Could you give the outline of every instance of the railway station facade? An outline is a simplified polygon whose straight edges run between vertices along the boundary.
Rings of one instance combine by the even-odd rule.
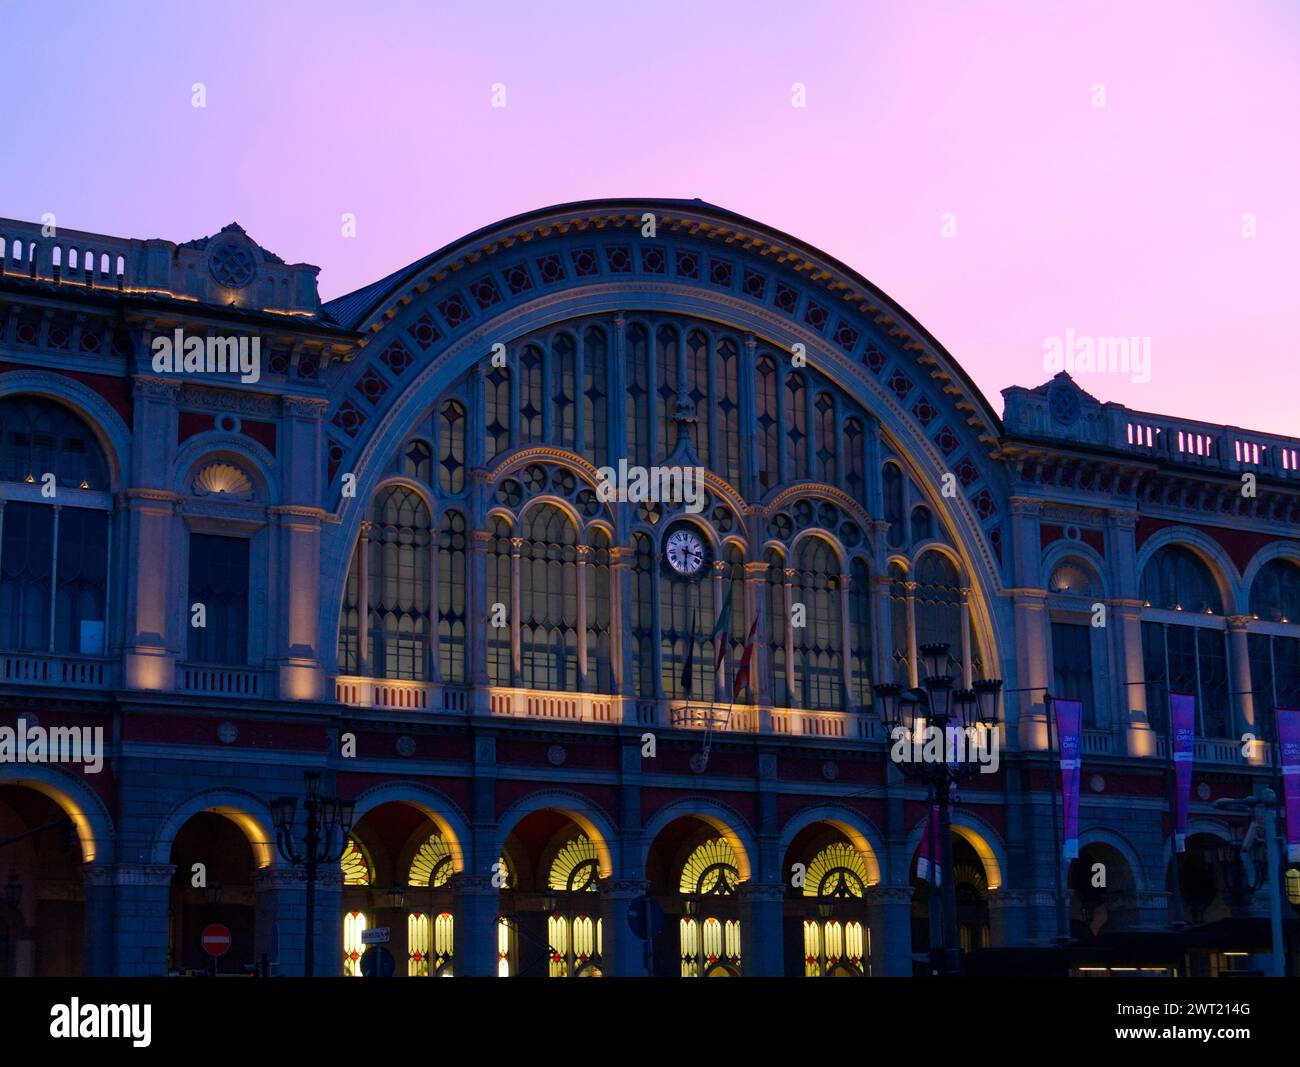
[[[952,816],[962,952],[1195,927],[1267,915],[1263,896],[1242,891],[1230,853],[1243,825],[1213,804],[1275,782],[1274,711],[1300,703],[1300,441],[1101,403],[1105,374],[1063,373],[1005,391],[1000,416],[927,329],[858,273],[795,238],[701,201],[589,201],[539,210],[486,227],[359,291],[322,304],[314,266],[284,262],[236,225],[181,245],[0,221],[0,727],[102,730],[103,768],[10,757],[0,771],[0,975],[161,975],[205,968],[200,931],[218,922],[232,933],[223,969],[266,960],[274,974],[305,972],[307,895],[302,873],[277,848],[277,799],[318,788],[349,827],[314,881],[314,974],[359,974],[363,929],[388,926],[399,976],[904,975],[927,971],[933,886],[918,874],[930,798],[892,766],[874,686],[923,682],[922,646],[945,643],[955,684],[1002,679],[999,766],[964,783]],[[1049,693],[1084,703],[1078,858],[1062,876]],[[1196,734],[1186,852],[1175,852],[1169,807],[1168,693],[1195,696]],[[702,474],[687,492],[608,493],[608,470]],[[649,948],[629,928],[628,908],[649,895],[665,917]],[[1241,958],[1226,941],[1197,964],[1216,973]]]

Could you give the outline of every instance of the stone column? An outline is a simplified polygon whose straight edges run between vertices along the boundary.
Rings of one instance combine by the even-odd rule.
[[[990,943],[992,947],[1006,947],[1025,943],[1027,939],[1026,932],[1026,913],[1027,899],[1025,893],[1009,891],[1003,888],[988,892],[988,906],[990,921]]]
[[[286,506],[269,508],[274,524],[274,535],[280,544],[280,558],[285,563],[280,569],[278,585],[283,621],[283,642],[277,651],[278,683],[277,693],[282,699],[301,700],[322,700],[326,684],[319,653],[320,522],[324,513],[317,508]]]
[[[1252,675],[1249,654],[1248,629],[1251,618],[1245,615],[1232,615],[1227,617],[1227,623],[1231,661],[1230,677],[1233,683],[1232,688],[1236,694],[1240,733],[1250,733],[1257,739],[1262,739],[1272,724],[1264,724],[1258,721],[1255,708]],[[1265,744],[1255,744],[1250,746],[1248,761],[1257,766],[1268,765],[1269,759]],[[1230,723],[1229,732],[1233,729]]]
[[[498,974],[497,923],[499,907],[499,889],[494,886],[490,875],[460,873],[451,878],[454,907],[454,974],[458,976],[479,977],[492,977]]]
[[[576,583],[578,688],[580,692],[588,692],[591,688],[588,676],[588,642],[587,567],[591,549],[588,545],[577,545],[576,550]]]
[[[1137,571],[1135,534],[1137,515],[1128,511],[1110,511],[1107,516],[1107,540],[1114,594],[1109,615],[1115,634],[1111,648],[1119,666],[1117,682],[1118,718],[1126,732],[1126,748],[1129,755],[1155,757],[1157,749],[1156,735],[1150,720],[1150,710],[1147,706],[1142,642],[1140,584]]]
[[[645,895],[651,885],[647,880],[609,879],[600,881],[600,895],[602,926],[602,973],[614,977],[637,977],[648,976],[647,959],[647,943],[634,934],[628,924],[628,911],[632,902]]]
[[[779,977],[784,975],[783,929],[782,924],[785,885],[778,882],[755,882],[751,880],[740,885],[738,890],[741,915],[741,971],[744,976]]]
[[[909,977],[913,974],[911,933],[911,902],[913,891],[911,885],[895,885],[877,884],[866,888],[865,895],[871,951],[871,976],[876,977]]]
[[[115,925],[114,898],[114,868],[109,864],[92,864],[83,865],[84,911],[83,974],[87,977],[108,977],[115,973],[113,932]]]
[[[178,577],[172,574],[172,563],[178,546],[179,526],[174,512],[178,498],[170,489],[170,460],[176,439],[178,382],[173,379],[136,376],[133,385],[134,412],[133,437],[138,442],[158,443],[158,447],[139,447],[132,450],[131,487],[123,494],[130,514],[126,572],[128,576],[125,605],[127,618],[124,670],[126,688],[170,691],[174,686],[175,662],[185,652],[185,633],[174,633],[176,618],[174,590]]]
[[[520,555],[524,540],[522,537],[511,537],[511,602],[509,615],[512,664],[511,685],[516,688],[522,686],[522,657],[520,620],[521,596]]]
[[[168,954],[171,888],[175,867],[170,864],[120,864],[113,868],[115,921],[112,925],[113,956],[118,976],[166,976],[168,968]]]

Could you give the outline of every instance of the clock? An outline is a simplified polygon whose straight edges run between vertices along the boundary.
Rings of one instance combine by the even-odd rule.
[[[707,545],[701,534],[691,524],[681,524],[669,530],[664,543],[664,556],[671,570],[680,577],[691,578],[698,577],[704,569],[709,554]]]

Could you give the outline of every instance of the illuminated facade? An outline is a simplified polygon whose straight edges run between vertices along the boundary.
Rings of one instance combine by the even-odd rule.
[[[1009,388],[1000,419],[951,356],[902,309],[852,270],[793,238],[699,201],[597,201],[546,209],[487,227],[362,290],[321,305],[312,266],[285,264],[234,226],[190,244],[128,240],[0,221],[0,724],[103,726],[109,755],[101,774],[38,763],[0,763],[0,840],[71,817],[77,833],[66,851],[46,829],[0,850],[0,874],[23,888],[0,922],[0,973],[157,974],[206,966],[198,931],[217,920],[233,932],[227,969],[264,957],[285,974],[303,970],[304,887],[277,852],[270,804],[314,771],[356,810],[346,854],[318,880],[316,974],[359,974],[363,930],[388,926],[398,975],[897,975],[925,966],[933,891],[916,867],[929,800],[889,766],[872,683],[918,684],[920,646],[944,641],[958,680],[1004,679],[1001,767],[965,785],[953,816],[962,950],[1050,943],[1058,933],[1054,774],[1044,693],[1085,701],[1081,860],[1070,869],[1066,920],[1076,936],[1167,928],[1171,913],[1164,704],[1170,690],[1196,694],[1198,714],[1191,824],[1179,891],[1190,921],[1259,915],[1263,900],[1239,894],[1213,858],[1234,827],[1212,804],[1270,778],[1272,710],[1300,702],[1300,442],[1101,405],[1064,374],[1035,389]],[[258,373],[156,371],[152,340],[257,338]],[[679,474],[674,492],[609,500],[599,471],[621,467]],[[649,951],[627,924],[628,906],[648,893],[665,912]],[[1082,872],[1102,863],[1109,881],[1099,893]]]

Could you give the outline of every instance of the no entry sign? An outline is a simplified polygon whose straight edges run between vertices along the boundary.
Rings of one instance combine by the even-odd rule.
[[[223,955],[231,948],[232,938],[229,930],[224,924],[214,923],[204,928],[201,935],[201,944],[205,952],[215,958]]]

